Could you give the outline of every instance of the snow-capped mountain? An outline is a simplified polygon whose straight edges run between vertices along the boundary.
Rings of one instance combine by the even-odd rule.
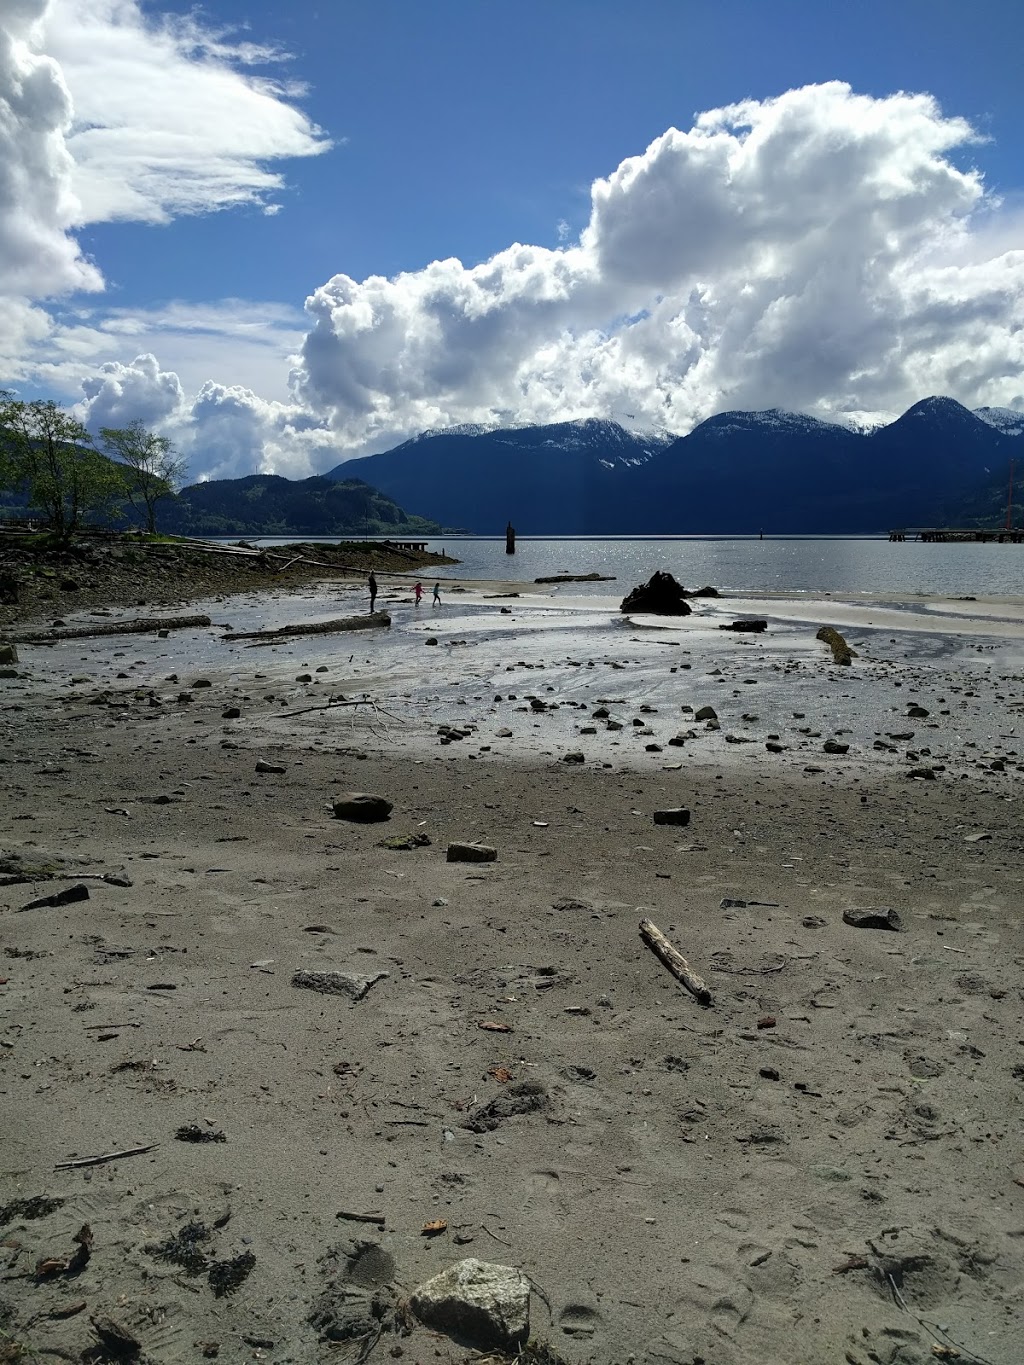
[[[974,410],[974,415],[1004,434],[1012,436],[1024,436],[1024,412],[1009,408],[995,407],[982,407]]]
[[[332,478],[361,478],[412,511],[452,527],[499,535],[510,519],[521,535],[765,533],[851,533],[944,522],[973,490],[1001,475],[1011,457],[1024,459],[1024,415],[989,408],[974,414],[953,399],[932,396],[915,404],[894,422],[864,430],[778,409],[723,412],[704,421],[685,437],[630,430],[615,420],[590,418],[547,425],[483,429],[462,427],[420,436],[382,454],[346,462],[329,472]]]

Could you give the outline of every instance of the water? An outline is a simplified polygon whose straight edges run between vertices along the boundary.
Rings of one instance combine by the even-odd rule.
[[[721,539],[688,537],[616,538],[519,538],[515,556],[506,556],[504,537],[441,537],[427,542],[428,549],[459,557],[459,565],[425,571],[430,578],[528,581],[557,573],[598,573],[614,576],[616,583],[566,584],[560,592],[596,596],[621,595],[659,569],[669,571],[689,589],[709,584],[729,593],[803,593],[860,594],[908,598],[918,596],[1024,598],[1024,546],[989,544],[927,544],[860,538]],[[259,544],[283,543],[286,538],[263,538]]]

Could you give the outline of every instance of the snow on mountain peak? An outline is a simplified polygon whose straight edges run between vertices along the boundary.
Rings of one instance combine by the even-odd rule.
[[[1024,412],[1009,408],[999,407],[982,407],[974,410],[974,416],[1006,435],[1017,436],[1024,436]]]

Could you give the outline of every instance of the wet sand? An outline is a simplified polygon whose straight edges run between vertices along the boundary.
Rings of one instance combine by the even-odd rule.
[[[357,1360],[359,1347],[321,1344],[323,1295],[339,1295],[337,1250],[372,1241],[391,1258],[397,1297],[463,1255],[521,1267],[532,1277],[531,1331],[570,1365],[747,1365],[768,1360],[926,1362],[952,1342],[964,1358],[1016,1365],[1024,1249],[1021,867],[1021,603],[998,604],[963,619],[964,606],[876,604],[703,603],[679,626],[622,619],[592,597],[496,598],[485,584],[432,610],[392,596],[393,629],[247,649],[210,632],[20,648],[19,677],[0,681],[0,792],[7,863],[70,878],[0,886],[5,1134],[0,1205],[38,1195],[65,1201],[41,1218],[7,1213],[7,1335],[78,1359],[102,1313],[130,1328],[152,1361],[203,1359]],[[334,588],[212,603],[213,620],[243,626],[334,616],[347,596]],[[640,917],[650,916],[708,982],[714,1004],[703,1010],[639,940]],[[421,1329],[379,1341],[372,1358],[472,1360],[471,1348]],[[331,797],[349,789],[377,792],[395,804],[387,823],[359,826],[332,817]],[[295,987],[294,972],[331,969],[379,980],[356,1002]],[[67,1256],[83,1222],[93,1230],[92,1256],[82,1270],[33,1278],[39,1258]],[[158,1254],[176,1232],[203,1224],[201,1275]],[[859,652],[852,668],[836,668],[813,629],[836,623]],[[480,840],[498,849],[494,864],[447,864],[449,840]],[[24,911],[21,907],[84,874],[89,900]],[[892,907],[902,931],[853,927],[843,912]],[[750,608],[770,619],[767,635],[742,638],[717,627]],[[55,1171],[58,1162],[155,1143],[153,1150],[89,1168]],[[234,1262],[245,1279],[218,1297],[208,1266]],[[184,1125],[224,1134],[223,1143],[176,1140]],[[655,825],[654,811],[685,806],[687,826]],[[398,834],[431,840],[403,852],[380,844]],[[374,1213],[384,1227],[339,1219],[339,1211]],[[719,728],[694,718],[710,704]]]

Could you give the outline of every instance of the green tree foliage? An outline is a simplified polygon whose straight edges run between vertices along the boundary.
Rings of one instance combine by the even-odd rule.
[[[29,506],[38,510],[61,540],[70,539],[89,515],[109,516],[121,503],[126,493],[125,478],[118,467],[93,448],[90,436],[82,424],[51,400],[21,401],[7,391],[0,391],[0,485],[24,493]]]
[[[122,429],[103,427],[100,433],[107,454],[122,465],[125,473],[127,498],[137,514],[145,518],[147,531],[156,532],[155,511],[158,500],[176,495],[187,466],[187,461],[176,456],[172,443],[166,438],[148,431],[140,420],[135,419]]]

